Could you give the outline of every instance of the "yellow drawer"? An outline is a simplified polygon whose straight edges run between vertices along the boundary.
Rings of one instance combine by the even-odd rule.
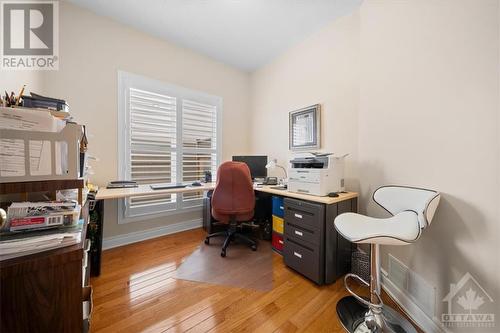
[[[283,234],[284,232],[284,219],[274,215],[272,216],[273,224],[273,230],[278,233]]]

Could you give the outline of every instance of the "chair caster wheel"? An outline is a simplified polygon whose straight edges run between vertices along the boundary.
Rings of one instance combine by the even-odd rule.
[[[224,250],[220,252],[222,253],[221,254],[220,253],[221,257],[226,257],[226,251]]]
[[[251,247],[252,251],[256,251],[257,250],[257,246],[256,245],[252,245]]]
[[[209,245],[210,241],[209,243],[209,238],[206,238],[204,241],[205,244]]]

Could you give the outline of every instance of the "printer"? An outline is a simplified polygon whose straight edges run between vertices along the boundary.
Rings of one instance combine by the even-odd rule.
[[[320,196],[325,196],[332,192],[337,192],[344,191],[344,163],[345,155],[339,157],[331,154],[318,155],[299,157],[290,160],[291,167],[289,170],[288,191],[313,195]]]

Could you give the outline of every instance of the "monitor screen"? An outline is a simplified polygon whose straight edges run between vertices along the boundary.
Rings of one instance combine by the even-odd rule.
[[[267,161],[267,156],[233,156],[232,159],[233,161],[242,162],[246,163],[250,170],[252,179],[259,178],[263,178],[267,177],[267,171],[266,167]]]

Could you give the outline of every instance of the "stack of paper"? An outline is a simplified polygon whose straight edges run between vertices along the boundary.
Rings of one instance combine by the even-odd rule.
[[[2,107],[0,110],[0,129],[11,129],[31,131],[52,132],[60,132],[65,126],[66,122],[53,116],[50,112],[44,112],[22,108],[10,108]]]
[[[6,241],[0,242],[0,260],[3,260],[26,255],[51,249],[73,245],[79,243],[81,239],[81,232],[76,233],[64,233],[42,236],[19,240]]]
[[[31,233],[22,233],[2,235],[0,238],[0,261],[48,250],[63,247],[70,246],[81,242],[82,224],[79,224],[78,226],[70,228],[53,230],[49,230]]]
[[[50,112],[46,112],[19,108],[8,108],[2,107],[0,110],[0,129],[7,129],[27,131],[52,132],[60,132],[65,126],[66,122],[53,116]],[[20,139],[2,138],[0,141],[0,176],[4,177],[19,176],[26,176],[25,167],[25,145],[24,140]],[[30,167],[30,175],[50,175],[52,171],[51,166],[51,142],[47,140],[29,140]],[[55,144],[56,174],[62,174],[67,167],[67,157],[68,149],[66,141],[57,141]]]

